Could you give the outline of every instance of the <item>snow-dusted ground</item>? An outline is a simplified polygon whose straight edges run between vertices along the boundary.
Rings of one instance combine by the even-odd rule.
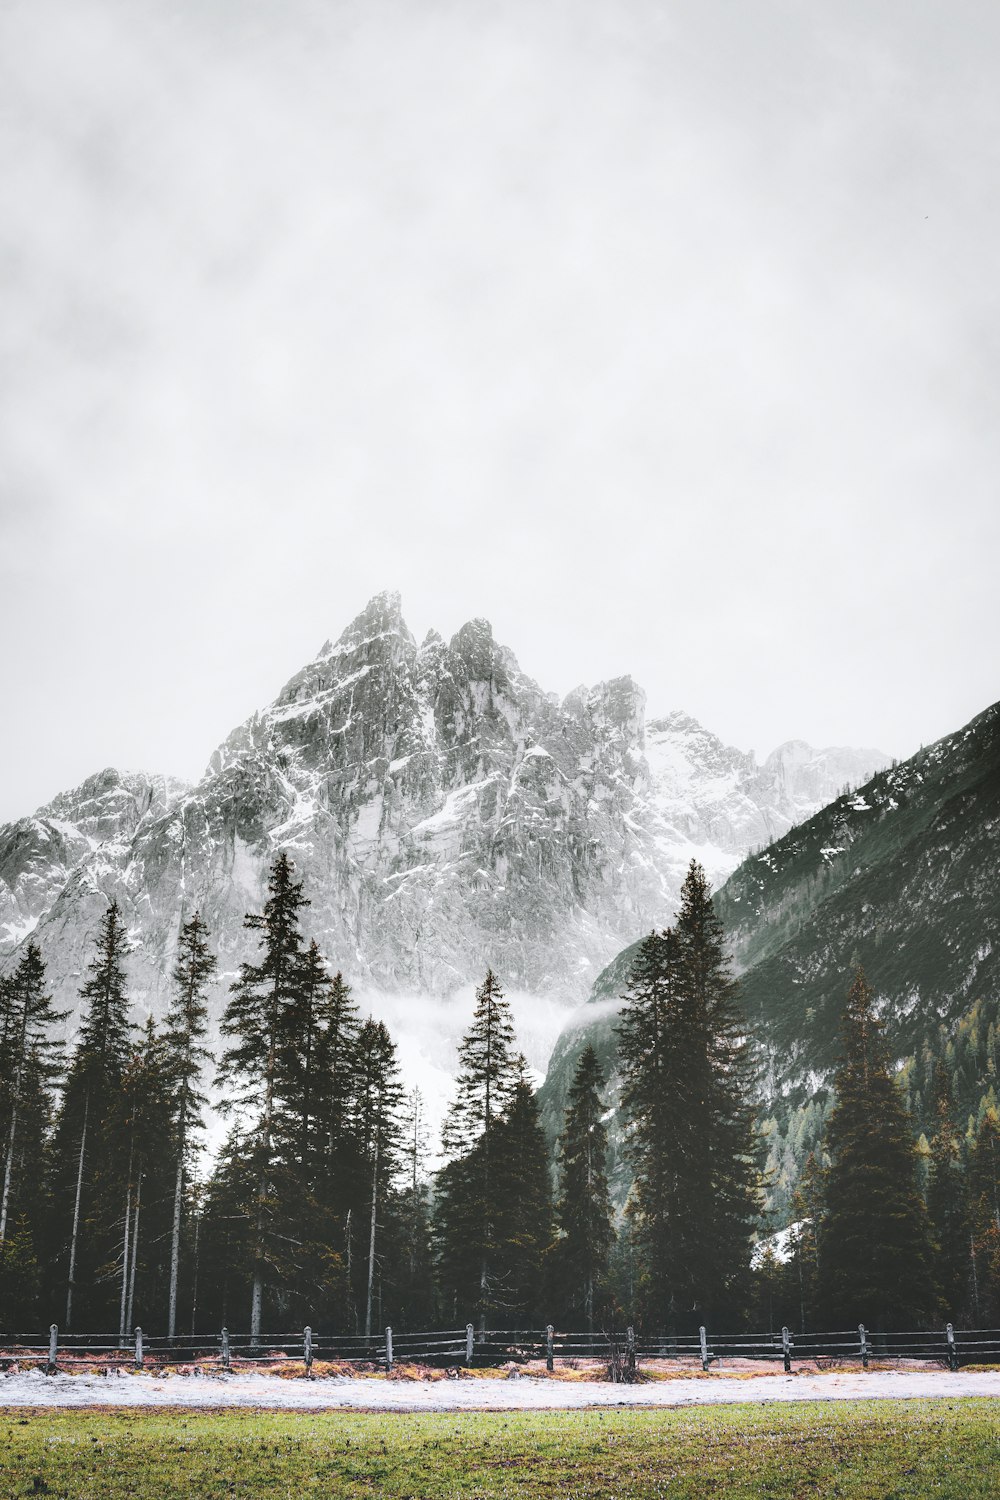
[[[507,1410],[634,1406],[668,1407],[740,1402],[763,1403],[817,1400],[977,1396],[1000,1397],[1000,1372],[851,1372],[760,1376],[742,1380],[716,1373],[706,1378],[681,1378],[632,1386],[584,1382],[574,1383],[533,1378],[415,1381],[337,1377],[306,1381],[245,1374],[188,1377],[141,1375],[104,1376],[59,1374],[49,1377],[35,1371],[0,1377],[0,1406],[17,1407],[145,1406],[248,1407],[299,1409],[370,1409],[401,1411]]]

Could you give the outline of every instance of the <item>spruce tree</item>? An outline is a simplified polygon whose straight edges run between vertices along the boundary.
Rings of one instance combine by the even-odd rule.
[[[933,1088],[936,1129],[930,1144],[930,1172],[927,1194],[928,1217],[933,1247],[933,1274],[940,1312],[948,1319],[956,1322],[966,1307],[970,1267],[970,1230],[967,1200],[967,1188],[960,1137],[955,1122],[955,1104],[950,1075],[940,1060],[935,1069]]]
[[[622,1111],[627,1126],[626,1147],[636,1175],[627,1210],[632,1225],[640,1271],[639,1303],[647,1322],[671,1329],[742,1319],[749,1296],[752,1235],[759,1207],[747,1045],[721,929],[702,867],[693,861],[683,886],[674,930],[650,934],[641,946],[630,975],[618,1029],[623,1079]]]
[[[287,1070],[289,1018],[299,1005],[303,952],[298,913],[308,904],[286,853],[280,853],[271,869],[264,912],[246,914],[243,926],[259,934],[263,952],[259,964],[242,963],[238,977],[230,988],[230,998],[222,1023],[222,1034],[231,1041],[220,1064],[220,1081],[233,1091],[224,1099],[224,1108],[242,1107],[256,1115],[256,1127],[249,1143],[256,1186],[252,1210],[253,1268],[251,1280],[250,1334],[255,1343],[260,1335],[265,1284],[269,1276],[280,1279],[282,1226],[279,1219],[287,1207],[276,1135],[291,1092]]]
[[[351,1121],[356,1080],[356,1060],[360,1025],[357,1006],[349,988],[338,971],[320,993],[319,1018],[312,1072],[313,1078],[308,1109],[311,1113],[316,1143],[318,1190],[324,1203],[336,1214],[343,1217],[351,1203],[355,1155]]]
[[[362,1025],[357,1046],[357,1136],[368,1182],[368,1244],[366,1270],[364,1333],[371,1335],[374,1305],[377,1241],[380,1212],[384,1207],[398,1163],[398,1153],[401,1135],[400,1109],[403,1097],[395,1046],[384,1023],[369,1019]]]
[[[13,973],[0,984],[0,1119],[3,1131],[2,1184],[0,1188],[0,1247],[5,1241],[10,1216],[35,1217],[28,1211],[37,1201],[37,1186],[42,1170],[42,1146],[51,1106],[51,1089],[60,1072],[61,1049],[51,1034],[54,1026],[66,1016],[56,1012],[46,989],[45,967],[40,948],[31,940]]]
[[[77,1043],[72,1056],[56,1122],[51,1153],[50,1230],[53,1275],[66,1286],[65,1329],[71,1330],[75,1310],[99,1319],[110,1316],[113,1297],[105,1267],[114,1257],[115,1231],[111,1221],[127,1176],[127,1147],[119,1129],[119,1095],[133,1047],[124,966],[128,940],[117,902],[112,900],[96,936],[94,952],[80,993],[84,1006]]]
[[[455,1097],[446,1117],[442,1138],[444,1151],[450,1158],[438,1177],[435,1211],[435,1230],[443,1287],[454,1316],[465,1316],[474,1309],[482,1334],[495,1304],[494,1256],[496,1248],[495,1152],[497,1131],[513,1100],[520,1075],[520,1060],[514,1053],[514,1033],[509,1006],[493,971],[489,970],[477,993],[473,1022],[459,1049],[459,1068]]]
[[[892,1074],[883,1029],[874,1012],[874,992],[859,967],[849,992],[843,1020],[844,1052],[833,1082],[837,1101],[829,1119],[825,1144],[831,1160],[822,1188],[823,1213],[819,1246],[820,1289],[826,1316],[833,1326],[862,1322],[875,1329],[913,1328],[928,1315],[933,1299],[926,1208],[916,1186],[917,1156],[912,1123]]]
[[[317,1067],[324,1017],[329,1005],[331,983],[326,964],[316,941],[312,940],[301,957],[295,993],[285,1018],[286,1071],[295,1118],[288,1123],[295,1139],[293,1147],[303,1184],[311,1184],[316,1168],[316,1149],[319,1144],[315,1126],[321,1095],[317,1077]]]
[[[738,1008],[738,986],[733,977],[723,929],[714,909],[709,882],[701,865],[692,861],[682,888],[675,929],[679,949],[685,1038],[697,1038],[684,1096],[690,1112],[685,1119],[685,1159],[689,1164],[684,1240],[685,1258],[678,1266],[691,1306],[719,1323],[743,1318],[749,1290],[753,1236],[760,1210],[758,1146],[755,1136],[755,1076],[750,1062],[745,1020]],[[693,1212],[699,1180],[707,1191],[708,1215]]]
[[[7,1236],[0,1248],[0,1332],[9,1335],[33,1331],[39,1325],[40,1291],[40,1272],[31,1225],[26,1214],[11,1218]]]
[[[170,1269],[167,1328],[168,1338],[176,1334],[182,1221],[185,1185],[190,1175],[195,1137],[203,1124],[201,1109],[205,1103],[201,1080],[204,1068],[211,1055],[204,1044],[208,1018],[207,989],[216,972],[217,961],[209,946],[207,929],[197,910],[181,928],[173,973],[174,993],[167,1017],[164,1038],[164,1063],[173,1091],[173,1147],[176,1163],[170,1237]]]
[[[534,1092],[522,1072],[505,1116],[496,1129],[492,1182],[495,1252],[493,1304],[504,1312],[509,1327],[532,1327],[542,1309],[543,1283],[543,1258],[551,1246],[553,1234],[549,1155]]]
[[[607,1109],[600,1093],[606,1083],[595,1049],[589,1045],[581,1053],[568,1096],[563,1128],[557,1147],[560,1193],[555,1215],[560,1237],[553,1249],[554,1281],[559,1293],[562,1316],[581,1319],[586,1330],[593,1331],[595,1308],[600,1308],[615,1235],[607,1172],[607,1129],[603,1119]]]
[[[674,1258],[672,1238],[685,1210],[678,1179],[677,1143],[684,1133],[684,1064],[693,1049],[693,1040],[681,1034],[685,1018],[680,999],[680,969],[678,945],[674,934],[669,928],[661,933],[651,932],[642,943],[630,971],[617,1032],[623,1082],[621,1111],[626,1133],[624,1148],[633,1170],[633,1182],[626,1208],[636,1260],[638,1304],[650,1321],[663,1328],[675,1315],[672,1293]]]

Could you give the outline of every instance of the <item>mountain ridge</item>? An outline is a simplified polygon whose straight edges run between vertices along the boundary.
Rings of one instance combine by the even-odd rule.
[[[220,953],[220,989],[249,951],[242,914],[261,905],[269,862],[282,847],[292,856],[312,902],[306,922],[333,963],[357,986],[446,997],[475,981],[490,962],[509,987],[573,1002],[624,939],[670,902],[694,853],[717,875],[734,867],[745,850],[790,826],[812,791],[802,767],[825,789],[856,751],[792,752],[792,770],[777,776],[679,712],[645,723],[645,693],[629,676],[572,691],[563,698],[543,691],[482,619],[468,622],[447,642],[433,630],[418,644],[404,622],[398,594],[378,594],[338,637],[289,678],[270,705],[252,714],[217,747],[197,785],[106,770],[0,831],[0,961],[6,962],[31,931],[43,946],[61,1008],[73,1008],[93,929],[109,898],[119,898],[135,947],[129,969],[138,1010],[161,1014],[181,917],[198,905]]]

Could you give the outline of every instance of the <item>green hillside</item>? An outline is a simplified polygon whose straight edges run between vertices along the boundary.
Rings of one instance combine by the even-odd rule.
[[[964,727],[840,798],[780,840],[747,859],[717,893],[717,908],[729,934],[747,1018],[761,1051],[765,1107],[775,1116],[777,1137],[795,1133],[796,1153],[810,1148],[821,1121],[825,1079],[837,1055],[839,1017],[853,967],[862,962],[878,994],[890,1037],[900,1060],[930,1048],[940,1052],[975,1007],[984,1037],[1000,1008],[1000,707],[997,703]],[[599,977],[586,1004],[576,1012],[558,1040],[541,1096],[548,1129],[558,1131],[568,1083],[578,1054],[589,1041],[613,1073],[618,1002],[635,949],[635,944],[618,955]],[[963,1092],[971,1099],[994,1063],[984,1056]],[[815,1096],[809,1127],[790,1117]],[[617,1103],[617,1081],[612,1077],[608,1100]]]

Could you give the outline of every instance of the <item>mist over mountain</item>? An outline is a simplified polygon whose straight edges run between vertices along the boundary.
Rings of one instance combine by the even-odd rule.
[[[382,594],[214,752],[198,785],[106,769],[0,832],[0,962],[8,962],[30,932],[41,943],[59,1006],[74,1012],[91,936],[110,898],[118,898],[132,939],[130,990],[138,1012],[163,1014],[181,920],[199,908],[221,959],[214,1013],[221,1013],[225,984],[254,947],[242,916],[261,905],[268,867],[278,850],[288,850],[311,903],[304,926],[376,1011],[391,1014],[403,1047],[441,1071],[466,1012],[448,998],[473,986],[490,964],[521,1004],[530,1061],[542,1068],[565,1008],[577,1004],[610,958],[638,932],[668,919],[689,859],[698,857],[716,882],[727,877],[750,848],[766,845],[887,759],[876,750],[814,750],[798,740],[779,747],[761,765],[679,711],[646,723],[644,691],[629,677],[576,689],[560,701],[527,676],[484,620],[471,620],[447,643],[433,631],[418,645],[405,624],[397,594]]]

